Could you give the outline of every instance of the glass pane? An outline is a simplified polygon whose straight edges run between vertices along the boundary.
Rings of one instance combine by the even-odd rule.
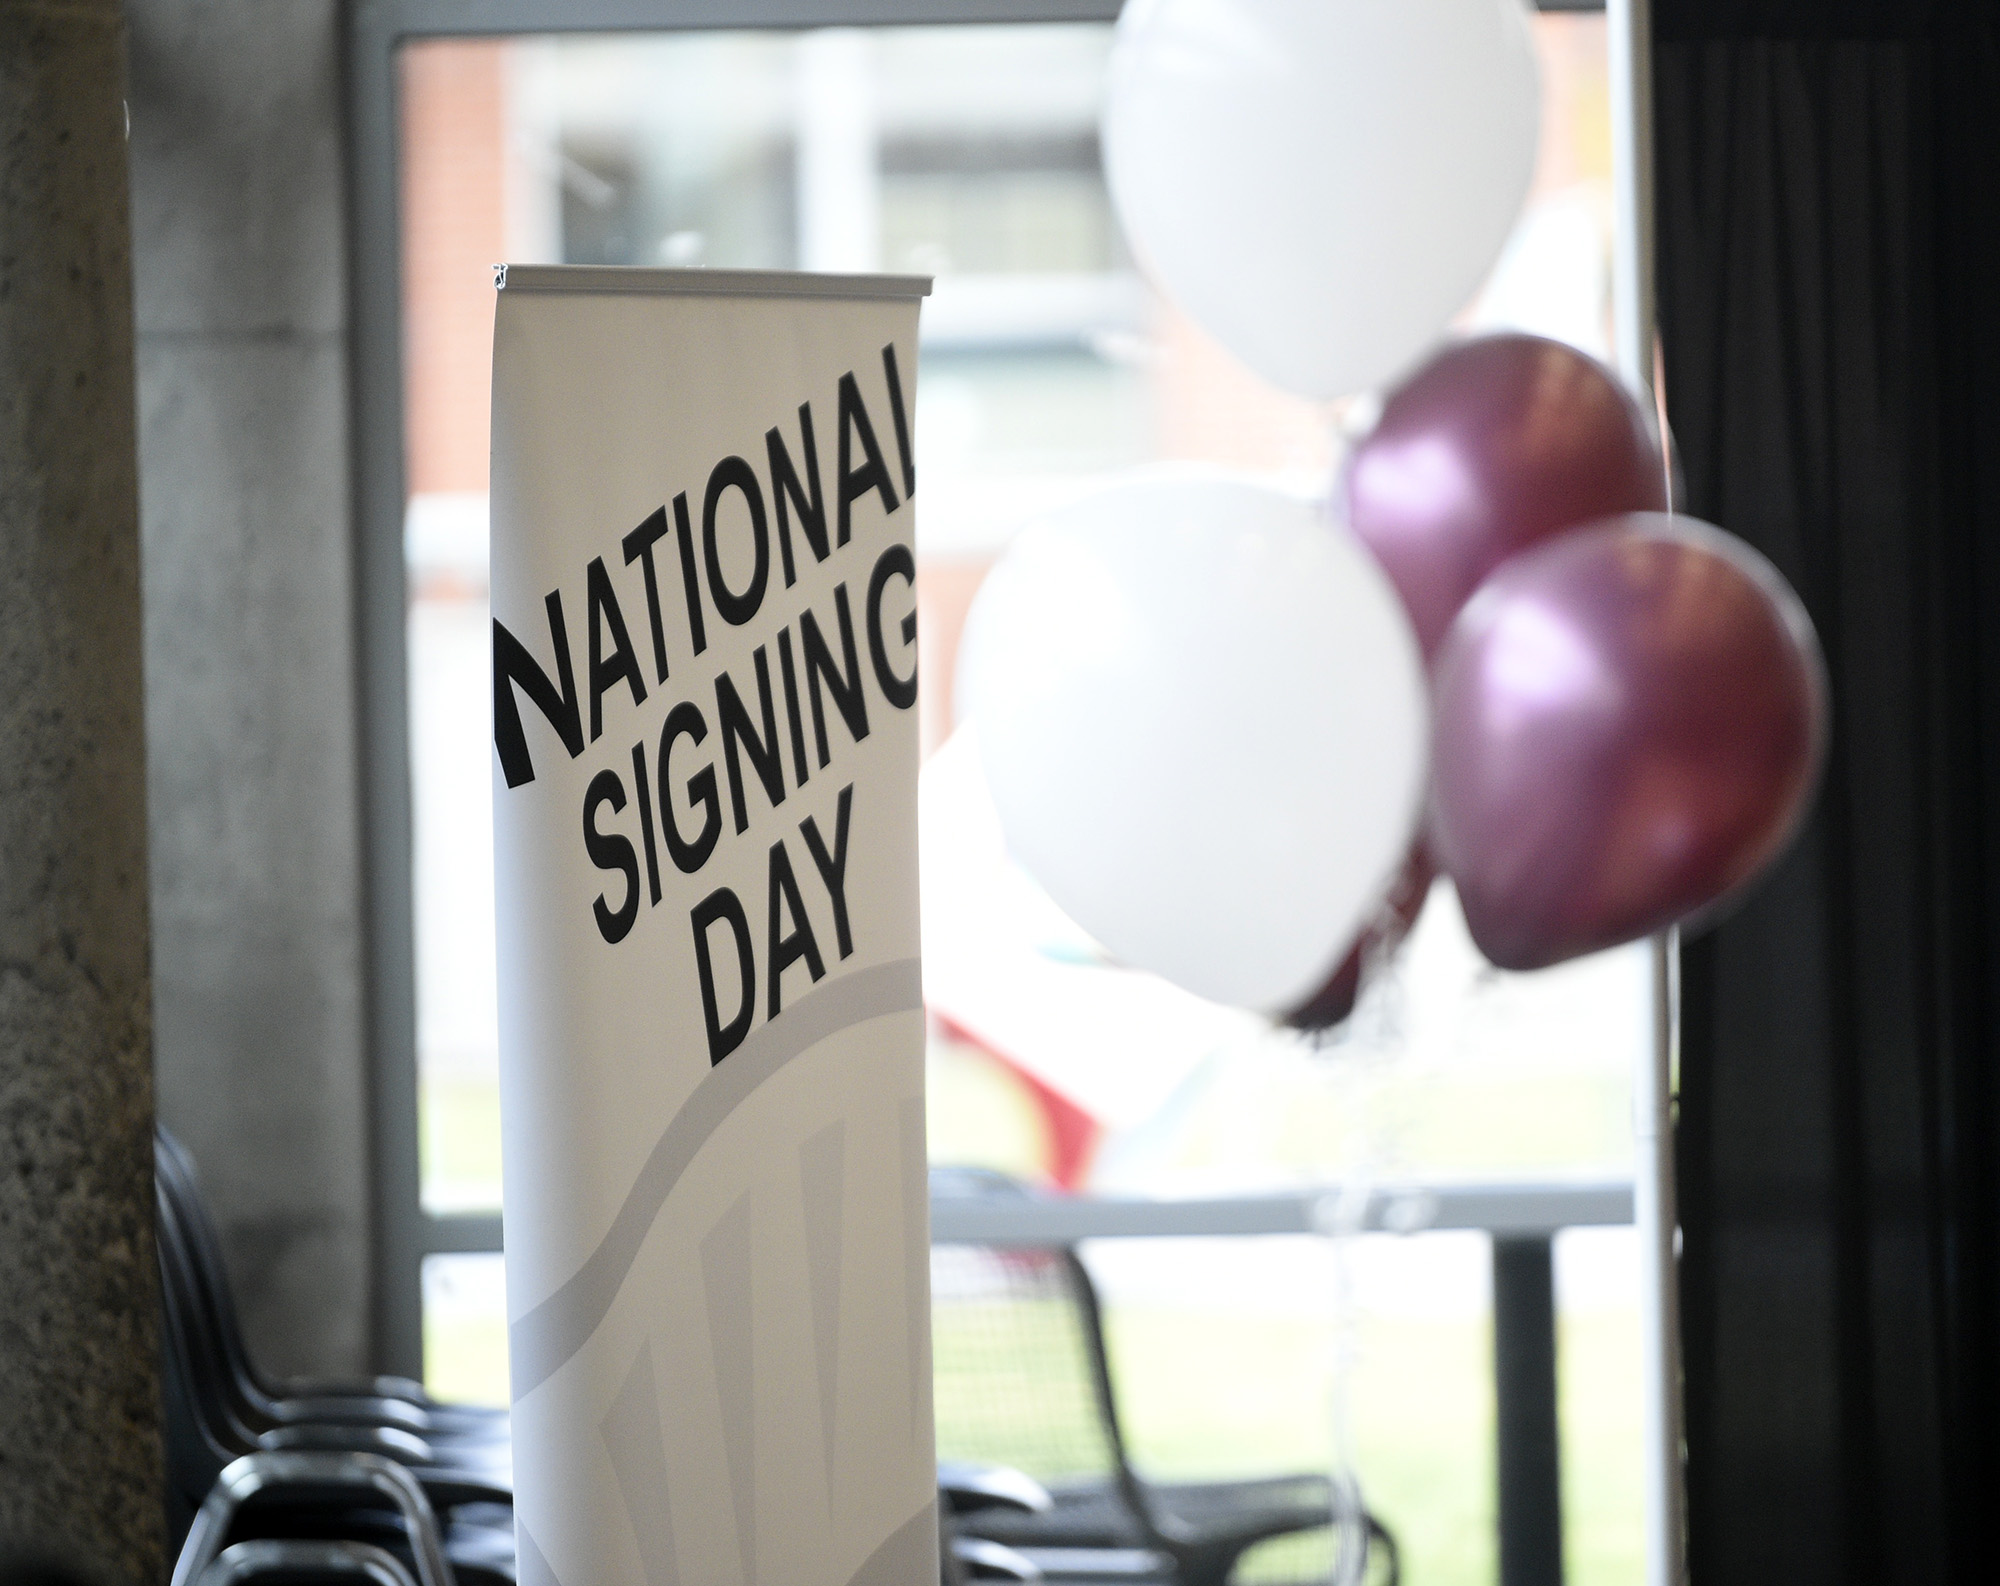
[[[509,78],[507,52],[491,43],[456,43],[405,52],[401,61],[403,165],[406,470],[410,494],[405,523],[420,1125],[423,1201],[433,1211],[498,1206],[497,1063],[488,765],[486,449],[484,431],[488,368],[490,263],[506,254],[513,189],[505,155]]]
[[[509,1401],[503,1258],[493,1254],[450,1254],[425,1257],[422,1275],[426,1385],[433,1395],[448,1402],[506,1405]]]

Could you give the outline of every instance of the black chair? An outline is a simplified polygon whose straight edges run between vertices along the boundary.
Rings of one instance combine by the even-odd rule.
[[[940,1244],[932,1254],[938,1433],[941,1456],[989,1460],[1023,1470],[1046,1485],[1054,1504],[1043,1513],[995,1510],[962,1518],[962,1532],[1007,1545],[1053,1577],[1206,1586],[1273,1580],[1359,1582],[1368,1571],[1393,1586],[1400,1574],[1394,1538],[1351,1494],[1336,1514],[1334,1483],[1321,1473],[1249,1481],[1156,1484],[1138,1476],[1126,1448],[1106,1350],[1100,1301],[1086,1266],[1073,1249]],[[948,1169],[933,1175],[932,1195],[1025,1196],[1025,1188],[998,1174]]]
[[[244,1455],[286,1450],[380,1456],[408,1470],[436,1509],[450,1517],[444,1533],[447,1553],[467,1582],[510,1586],[514,1579],[510,1445],[480,1431],[410,1430],[405,1411],[431,1408],[407,1397],[339,1389],[316,1398],[256,1397],[246,1388],[247,1358],[236,1335],[235,1367],[224,1320],[234,1323],[225,1280],[203,1284],[201,1264],[173,1191],[189,1189],[172,1152],[162,1148],[156,1195],[158,1250],[162,1287],[162,1345],[169,1513],[177,1546],[225,1470]]]
[[[289,1453],[249,1455],[226,1468],[199,1515],[173,1570],[172,1586],[422,1586],[455,1586],[455,1576],[443,1558],[435,1518],[421,1491],[400,1468],[375,1456]],[[387,1503],[388,1534],[375,1542],[359,1540],[378,1516],[374,1506]]]
[[[962,1532],[958,1522],[967,1516],[1001,1510],[1019,1513],[1045,1513],[1053,1508],[1053,1500],[1044,1488],[1017,1470],[960,1461],[939,1461],[938,1472],[942,1586],[964,1586],[970,1582],[999,1580],[1026,1584],[1043,1580],[1043,1570],[1019,1553],[999,1543]]]
[[[259,1540],[231,1545],[197,1577],[191,1586],[275,1586],[419,1586],[398,1559],[384,1549],[361,1543]]]
[[[479,1471],[503,1487],[511,1455],[508,1442],[484,1431],[439,1430],[406,1401],[356,1393],[274,1400],[259,1393],[239,1367],[219,1318],[230,1313],[215,1303],[215,1292],[202,1283],[198,1257],[161,1179],[158,1197],[158,1246],[169,1340],[185,1364],[201,1417],[223,1445],[240,1443],[263,1448],[318,1447],[382,1453],[407,1464]]]
[[[380,1577],[380,1557],[387,1557],[412,1586],[456,1586],[434,1510],[419,1483],[403,1467],[378,1455],[269,1451],[243,1456],[223,1469],[191,1526],[172,1573],[171,1586],[198,1586],[220,1574],[235,1578],[306,1568]],[[362,1553],[312,1552],[330,1543],[339,1548],[361,1548]]]
[[[420,1384],[402,1377],[379,1377],[356,1383],[323,1380],[280,1384],[260,1372],[245,1345],[218,1233],[200,1191],[191,1157],[164,1127],[156,1127],[156,1173],[164,1205],[163,1216],[171,1218],[186,1256],[190,1294],[220,1354],[229,1390],[247,1424],[273,1427],[295,1422],[350,1421],[398,1428],[418,1435],[466,1445],[486,1444],[498,1449],[508,1443],[508,1413],[488,1407],[444,1404],[429,1397]]]

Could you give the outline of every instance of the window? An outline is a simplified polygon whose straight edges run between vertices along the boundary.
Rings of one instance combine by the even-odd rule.
[[[384,1342],[446,1395],[504,1396],[505,1335],[497,1270],[499,1166],[490,850],[485,511],[491,264],[500,261],[906,270],[935,274],[918,377],[919,583],[926,752],[949,742],[956,638],[981,577],[1022,523],[1121,469],[1177,462],[1221,463],[1306,494],[1324,491],[1366,402],[1320,407],[1266,388],[1149,290],[1125,249],[1100,169],[1096,124],[1114,4],[1039,7],[1083,20],[912,26],[919,9],[951,19],[978,7],[882,5],[902,26],[391,38],[426,3],[374,9],[357,30],[360,136],[379,184],[364,190],[364,597],[372,621],[399,633],[370,679],[377,932],[375,970],[385,1237]],[[1442,889],[1401,964],[1328,1052],[1223,1015],[1193,1034],[1143,1010],[1067,1071],[1038,1049],[996,1050],[971,1010],[933,1009],[933,1158],[1147,1194],[1234,1193],[1373,1175],[1629,1174],[1628,1079],[1651,1017],[1643,949],[1531,978],[1483,969]],[[1340,1279],[1321,1240],[1099,1245],[1139,1456],[1166,1474],[1325,1459],[1331,1418],[1299,1407],[1337,1381],[1324,1318],[1338,1280],[1361,1295],[1349,1338],[1364,1354],[1348,1403],[1362,1474],[1427,1578],[1485,1579],[1492,1565],[1490,1396],[1483,1241],[1475,1234],[1357,1240]],[[1604,356],[1609,344],[1609,143],[1602,18],[1566,13],[1537,19],[1546,98],[1543,160],[1528,210],[1465,325],[1537,329]],[[1636,1345],[1628,1233],[1572,1233],[1563,1242],[1570,1566],[1578,1580],[1637,1575]],[[1249,1396],[1147,1392],[1224,1327],[1232,1357],[1267,1363]],[[1019,876],[988,877],[1023,954],[1089,956]],[[978,842],[976,792],[926,831],[926,847]],[[661,20],[725,21],[729,9],[661,4]]]

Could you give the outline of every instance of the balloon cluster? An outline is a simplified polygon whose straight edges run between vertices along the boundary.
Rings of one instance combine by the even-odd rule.
[[[1808,800],[1826,739],[1824,670],[1803,606],[1765,559],[1716,527],[1668,514],[1666,471],[1643,410],[1603,366],[1558,342],[1501,334],[1450,345],[1397,385],[1336,483],[1335,513],[1243,481],[1185,475],[1125,483],[1050,516],[1021,536],[982,586],[962,641],[959,685],[1010,849],[1061,906],[1113,954],[1205,996],[1316,1029],[1346,1017],[1369,970],[1407,934],[1440,871],[1455,882],[1475,943],[1497,966],[1536,969],[1697,918],[1738,891],[1782,849]],[[1164,289],[1252,368],[1297,393],[1321,398],[1379,386],[1431,342],[1493,262],[1529,181],[1538,120],[1533,56],[1520,6],[1501,0],[1135,0],[1120,20],[1104,134],[1113,194],[1135,249]]]
[[[1470,340],[1437,356],[1388,399],[1376,429],[1352,451],[1344,476],[1346,517],[1394,580],[1431,663],[1432,734],[1428,858],[1454,880],[1475,943],[1496,966],[1534,970],[1693,920],[1733,893],[1782,850],[1809,796],[1825,745],[1825,682],[1815,635],[1800,601],[1770,563],[1743,542],[1699,520],[1668,515],[1663,466],[1637,404],[1595,360],[1560,344],[1517,334]]]

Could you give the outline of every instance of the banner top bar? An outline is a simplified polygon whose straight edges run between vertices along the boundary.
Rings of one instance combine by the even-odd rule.
[[[931,276],[882,274],[843,274],[765,270],[559,265],[501,265],[494,265],[496,291],[548,293],[915,300],[931,295]]]

